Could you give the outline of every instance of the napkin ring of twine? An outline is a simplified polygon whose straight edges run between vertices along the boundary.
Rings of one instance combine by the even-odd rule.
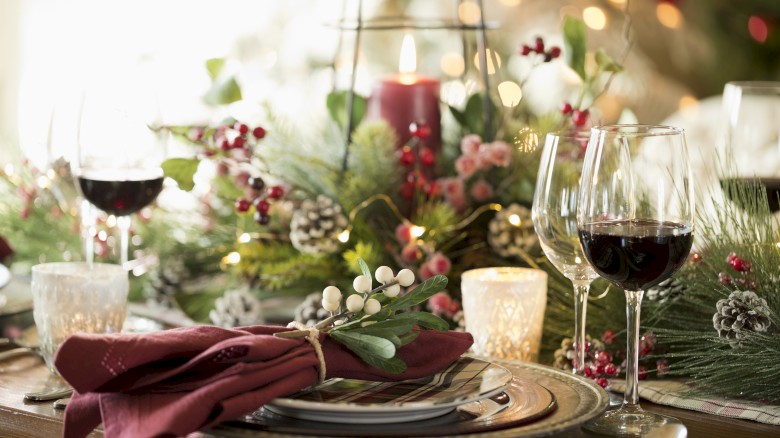
[[[311,344],[320,363],[318,383],[324,382],[327,373],[325,360],[321,345],[319,341],[319,330],[314,326],[308,327],[297,321],[288,323],[287,327],[303,331],[308,331],[309,333],[304,338]]]

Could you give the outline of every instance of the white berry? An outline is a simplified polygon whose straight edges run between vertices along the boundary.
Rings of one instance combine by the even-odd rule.
[[[386,284],[393,280],[394,280],[394,275],[392,269],[387,266],[381,266],[376,269],[375,276],[376,280],[382,284]]]
[[[344,324],[345,320],[343,319],[338,319],[333,322],[334,326],[339,326]]]
[[[353,281],[353,287],[357,293],[363,293],[367,292],[371,290],[371,282],[370,278],[364,275],[361,275],[356,277]]]
[[[340,305],[339,301],[335,301],[327,300],[323,299],[322,304],[322,306],[326,311],[333,312],[337,311]]]
[[[375,299],[371,298],[366,301],[364,310],[366,314],[371,315],[378,313],[381,309],[381,305],[379,301]]]
[[[338,288],[334,286],[327,286],[323,291],[323,301],[338,302],[341,300],[342,294]]]
[[[399,272],[395,278],[401,286],[406,287],[410,286],[415,280],[415,276],[413,272],[409,269],[403,269]]]
[[[353,294],[348,297],[346,301],[346,306],[348,311],[353,312],[357,312],[363,309],[364,305],[363,297],[358,294]]]
[[[401,290],[399,284],[394,284],[383,291],[384,295],[388,297],[389,298],[397,297]]]

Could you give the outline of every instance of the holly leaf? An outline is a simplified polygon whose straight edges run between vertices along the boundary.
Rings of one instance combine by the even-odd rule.
[[[401,321],[405,319],[412,320],[416,324],[427,329],[438,330],[449,330],[449,324],[441,318],[433,314],[426,312],[405,312],[399,314],[394,317],[393,321]]]
[[[226,62],[225,58],[211,58],[206,61],[206,66],[207,70],[212,82],[216,80],[223,68]]]
[[[233,77],[230,77],[225,79],[214,82],[209,90],[204,97],[204,101],[208,104],[213,105],[227,104],[242,100],[241,88]]]
[[[165,175],[176,181],[180,189],[187,191],[191,191],[194,186],[194,182],[193,177],[197,170],[199,164],[199,160],[195,158],[171,158],[163,162],[161,166]]]
[[[566,62],[583,80],[587,80],[587,75],[585,71],[586,41],[586,34],[585,27],[583,22],[567,15],[563,21],[564,53]]]
[[[328,94],[326,101],[327,108],[332,119],[337,122],[340,126],[345,127],[347,124],[348,101],[349,95],[349,91],[335,91]],[[353,94],[353,127],[357,126],[363,118],[366,110],[366,98],[357,94]]]
[[[595,60],[598,67],[599,71],[616,73],[622,71],[623,69],[611,56],[607,54],[603,48],[599,48],[595,54]]]

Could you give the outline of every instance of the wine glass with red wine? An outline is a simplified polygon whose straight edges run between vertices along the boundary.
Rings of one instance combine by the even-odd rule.
[[[638,383],[638,355],[640,308],[644,292],[668,278],[682,266],[690,252],[694,234],[694,206],[693,181],[684,131],[676,127],[641,125],[613,125],[593,128],[583,166],[577,217],[579,237],[585,256],[598,274],[625,291],[627,306],[627,333],[626,388],[622,406],[587,424],[586,429],[605,434],[639,436],[665,424],[680,422],[676,419],[643,411],[639,406]]]
[[[161,164],[165,157],[165,139],[152,128],[161,124],[160,110],[153,88],[139,76],[130,74],[106,77],[93,83],[85,90],[80,111],[78,134],[78,165],[74,170],[82,194],[91,205],[115,217],[120,234],[119,260],[123,266],[128,262],[129,232],[132,214],[151,204],[162,190],[164,177]],[[90,244],[91,236],[87,235],[86,256],[88,261],[92,261],[94,254]]]
[[[766,81],[742,81],[727,83],[724,87],[722,109],[722,127],[725,131],[722,137],[721,151],[731,163],[729,174],[720,176],[725,195],[730,196],[729,180],[738,180],[749,186],[756,184],[766,192],[770,211],[774,213],[780,211],[780,169],[778,165],[780,157],[780,82]]]

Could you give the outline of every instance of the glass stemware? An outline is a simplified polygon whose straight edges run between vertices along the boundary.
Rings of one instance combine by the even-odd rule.
[[[575,317],[574,346],[575,357],[573,363],[575,373],[582,374],[585,366],[586,342],[586,334],[585,327],[588,295],[591,283],[598,276],[585,257],[578,239],[576,216],[581,173],[584,153],[588,142],[588,131],[547,134],[541,158],[532,208],[533,224],[543,250],[550,262],[573,283]]]
[[[780,171],[778,167],[780,160],[780,126],[777,122],[780,117],[780,82],[747,81],[749,82],[729,82],[724,87],[722,109],[722,126],[725,131],[722,136],[721,151],[732,164],[728,174],[721,177],[724,187],[728,179],[738,179],[751,185],[756,177],[767,192],[770,211],[775,212],[780,211]]]
[[[161,164],[165,156],[165,140],[151,128],[161,124],[160,111],[153,88],[136,76],[128,74],[121,76],[111,76],[94,82],[84,92],[80,113],[77,138],[78,152],[78,166],[73,170],[84,198],[93,206],[116,217],[116,224],[120,231],[120,264],[128,262],[130,215],[153,202],[162,189],[164,176]],[[94,255],[91,246],[91,233],[86,233],[86,259],[91,262]],[[88,219],[85,224],[94,224],[93,219]]]
[[[585,429],[604,434],[637,436],[665,424],[679,422],[675,419],[643,411],[639,405],[638,382],[638,355],[640,311],[643,292],[668,278],[681,267],[688,256],[693,242],[694,215],[693,181],[683,129],[664,126],[634,125],[613,125],[593,128],[583,166],[577,218],[579,237],[585,255],[598,274],[625,291],[627,324],[626,386],[623,405],[586,425]]]

